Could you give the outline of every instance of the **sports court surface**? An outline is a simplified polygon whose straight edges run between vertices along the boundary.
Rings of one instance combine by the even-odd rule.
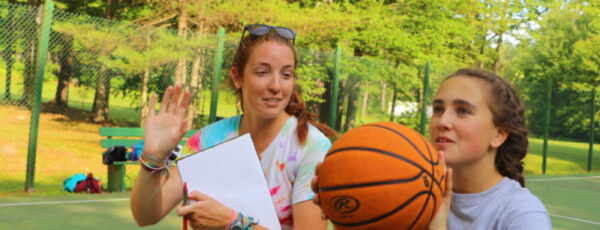
[[[88,229],[140,229],[135,224],[131,216],[129,208],[129,193],[107,193],[98,195],[80,194],[57,196],[28,196],[0,198],[0,229]],[[570,230],[574,229],[591,230],[596,229],[600,230],[600,174],[586,174],[582,175],[558,176],[536,176],[528,177],[526,183],[527,187],[542,200],[552,215],[552,220],[554,229]],[[155,226],[148,227],[143,229],[181,229],[181,220],[173,211],[169,216]]]

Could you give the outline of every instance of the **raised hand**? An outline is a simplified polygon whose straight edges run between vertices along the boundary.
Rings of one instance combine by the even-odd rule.
[[[158,114],[154,111],[156,100],[156,95],[154,94],[150,97],[149,111],[147,116],[143,135],[144,143],[143,154],[147,160],[158,161],[154,163],[160,163],[164,161],[181,140],[185,134],[189,129],[188,121],[186,119],[190,98],[190,93],[187,91],[184,92],[181,85],[168,87],[165,93]]]

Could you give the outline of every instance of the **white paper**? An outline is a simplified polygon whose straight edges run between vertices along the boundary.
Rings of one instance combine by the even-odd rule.
[[[176,163],[183,182],[187,182],[188,192],[195,190],[208,195],[228,207],[236,210],[247,216],[251,216],[258,220],[259,224],[272,230],[281,229],[280,225],[259,160],[249,133],[223,143],[190,156],[181,159]]]

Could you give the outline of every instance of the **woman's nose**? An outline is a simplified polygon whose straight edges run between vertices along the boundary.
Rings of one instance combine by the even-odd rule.
[[[276,74],[278,73],[275,74],[274,73],[270,79],[268,86],[268,90],[274,94],[278,93],[280,91],[281,87],[281,78],[280,74]]]

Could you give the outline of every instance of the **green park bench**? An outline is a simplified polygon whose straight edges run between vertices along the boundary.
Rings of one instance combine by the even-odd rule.
[[[113,146],[124,145],[130,152],[132,147],[143,137],[143,128],[135,127],[100,127],[99,132],[101,137],[100,144],[103,149],[106,149]],[[126,191],[125,177],[126,173],[126,165],[138,165],[138,161],[117,161],[112,164],[107,166],[107,190],[110,192],[122,192]],[[184,144],[186,139],[190,137],[199,130],[189,130],[180,144]]]

